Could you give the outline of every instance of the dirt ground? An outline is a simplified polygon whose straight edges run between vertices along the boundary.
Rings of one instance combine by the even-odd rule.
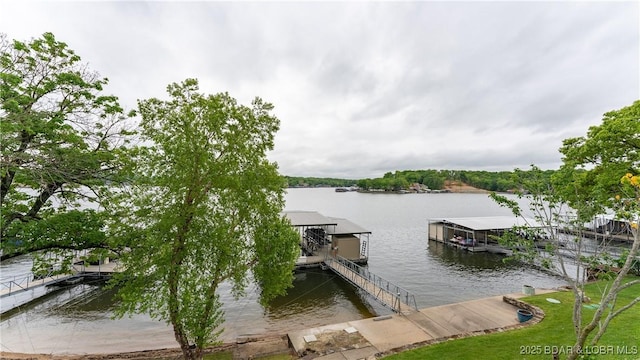
[[[366,347],[372,345],[358,332],[352,333],[348,333],[343,330],[331,331],[321,333],[316,335],[317,341],[307,343],[307,347],[302,355],[306,358],[313,358],[317,356],[321,356],[347,350]]]
[[[152,350],[133,352],[101,354],[69,355],[12,353],[8,352],[0,352],[0,359],[7,360],[152,360],[177,360],[182,358],[182,354],[179,348]],[[237,342],[210,348],[205,351],[206,355],[217,352],[231,352],[234,359],[250,359],[279,354],[289,354],[294,358],[298,357],[289,346],[287,335],[273,335],[269,336],[242,339]],[[351,349],[361,348],[372,345],[359,333],[347,333],[343,331],[330,331],[316,335],[317,341],[309,343],[302,356],[306,359]]]
[[[445,183],[444,188],[452,192],[457,193],[488,193],[488,191],[483,189],[476,188],[472,186],[466,184],[459,181],[455,181],[447,180]]]
[[[121,353],[97,354],[75,355],[35,354],[0,352],[0,359],[7,360],[118,360],[149,360],[153,359],[162,360],[176,360],[182,358],[182,354],[179,348],[172,348],[170,349],[163,349]],[[233,359],[251,359],[257,357],[279,354],[288,354],[292,352],[288,345],[288,340],[286,336],[275,335],[258,338],[248,338],[236,343],[226,344],[216,347],[206,349],[205,354],[229,351],[233,353]]]

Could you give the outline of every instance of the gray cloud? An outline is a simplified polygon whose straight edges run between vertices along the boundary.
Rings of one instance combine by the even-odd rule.
[[[283,174],[355,178],[380,176],[386,172],[411,168],[509,170],[534,163],[544,168],[556,168],[561,161],[557,149],[564,138],[585,135],[589,126],[600,123],[603,113],[629,105],[640,96],[638,3],[628,2],[240,2],[113,2],[3,2],[0,23],[10,38],[29,39],[49,30],[79,53],[90,66],[111,80],[108,90],[118,95],[126,106],[133,107],[138,98],[163,97],[166,85],[192,76],[200,80],[202,92],[226,91],[246,104],[256,95],[274,104],[282,125],[270,158],[278,163]]]

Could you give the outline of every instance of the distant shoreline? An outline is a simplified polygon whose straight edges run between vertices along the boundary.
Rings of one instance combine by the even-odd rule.
[[[472,193],[485,194],[490,193],[490,191],[466,185],[447,185],[444,189],[424,191],[406,190],[365,190],[361,189],[355,190],[346,190],[342,192],[355,192],[371,194],[429,194],[452,193]],[[341,189],[343,187],[325,186],[294,186],[287,189],[302,189],[325,188]]]

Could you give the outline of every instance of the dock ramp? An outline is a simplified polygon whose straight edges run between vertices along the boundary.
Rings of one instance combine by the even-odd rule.
[[[11,311],[36,299],[45,295],[49,292],[48,286],[60,283],[75,278],[75,275],[65,274],[56,275],[50,274],[34,278],[33,274],[28,274],[15,277],[0,283],[0,316],[4,316],[7,312]]]
[[[346,280],[363,290],[385,306],[398,313],[406,315],[418,311],[417,304],[414,296],[406,290],[372,273],[367,269],[360,266],[342,257],[338,256],[336,257],[328,257],[325,261],[326,266]]]
[[[15,276],[0,282],[0,315],[19,307],[47,294],[49,286],[62,284],[71,285],[79,283],[82,279],[87,277],[96,278],[110,277],[114,272],[122,271],[117,262],[111,262],[107,264],[95,265],[74,264],[71,273],[65,274],[57,274],[53,270],[46,274],[38,276],[32,273]]]
[[[25,275],[17,276],[10,280],[0,283],[0,297],[3,297],[15,294],[15,293],[28,291],[38,287],[52,285],[75,277],[75,275],[65,274],[55,274],[50,273],[43,276],[37,277],[30,273]]]

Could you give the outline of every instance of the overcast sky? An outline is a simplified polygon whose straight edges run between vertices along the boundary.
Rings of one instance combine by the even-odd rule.
[[[0,0],[0,30],[11,39],[27,40],[49,31],[76,51],[90,67],[111,80],[107,91],[118,96],[126,107],[133,108],[138,98],[165,97],[166,84],[197,77],[204,93],[227,91],[247,106],[255,95],[275,105],[274,113],[281,121],[274,151],[269,154],[284,175],[351,178],[380,177],[387,171],[417,169],[513,170],[535,164],[544,169],[557,169],[561,159],[558,149],[565,138],[585,135],[589,126],[601,123],[603,113],[629,105],[640,97],[640,2],[202,2],[33,2]]]

